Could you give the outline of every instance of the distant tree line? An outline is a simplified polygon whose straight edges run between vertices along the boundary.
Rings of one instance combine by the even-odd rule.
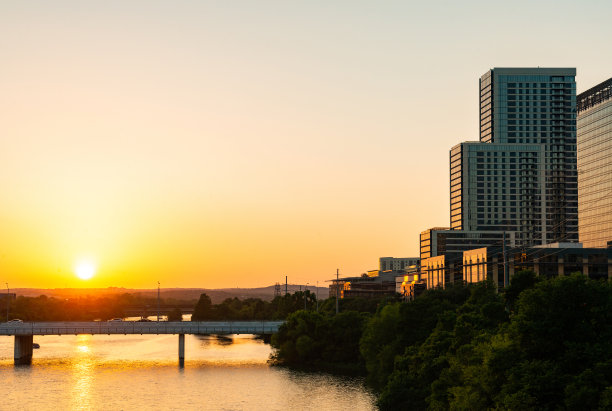
[[[212,304],[211,299],[206,293],[202,294],[194,309],[191,321],[238,320],[281,320],[286,319],[288,315],[300,311],[317,312],[328,314],[335,312],[335,297],[318,302],[315,294],[307,290],[275,297],[272,301],[267,301],[257,298],[250,298],[243,300],[236,298],[228,298],[218,304]],[[352,298],[339,300],[341,310],[375,313],[382,300],[378,299]],[[395,302],[398,299],[392,298]]]
[[[26,321],[82,321],[105,320],[113,318],[123,318],[128,315],[139,316],[134,307],[148,307],[149,314],[157,308],[158,298],[127,293],[113,295],[97,296],[85,296],[69,298],[48,297],[44,295],[33,297],[19,296],[15,299],[9,300],[9,319],[17,318]],[[299,291],[294,293],[276,297],[271,302],[257,298],[250,298],[243,300],[236,298],[229,298],[218,304],[212,304],[210,298],[203,293],[198,301],[186,301],[163,297],[159,302],[161,306],[183,305],[190,304],[195,307],[192,319],[197,321],[202,320],[277,320],[284,319],[290,314],[300,310],[317,311],[317,301],[315,293],[308,291]],[[341,310],[354,310],[375,313],[379,301],[368,299],[345,299],[340,301]],[[335,298],[319,301],[318,308],[321,313],[330,313],[335,311]],[[168,316],[168,321],[181,321],[182,313],[179,307],[159,313]],[[6,299],[0,299],[0,321],[6,321]]]
[[[608,282],[591,280],[579,273],[545,280],[528,270],[515,274],[505,294],[498,294],[490,282],[430,290],[408,304],[381,300],[374,315],[356,311],[343,311],[336,317],[327,310],[322,313],[300,311],[289,315],[286,322],[272,339],[275,362],[292,366],[314,366],[323,369],[351,369],[364,372],[369,382],[379,393],[378,406],[383,410],[463,409],[552,410],[612,409],[612,285]]]
[[[26,321],[82,321],[105,320],[125,317],[129,308],[134,306],[151,307],[157,307],[157,299],[136,294],[123,293],[118,295],[104,296],[86,296],[68,299],[49,297],[43,295],[36,297],[28,297],[20,296],[9,301],[9,319],[17,318]],[[6,299],[0,299],[0,321],[6,321]],[[175,309],[169,312],[162,312],[161,315],[167,315],[180,322],[181,315],[180,310]],[[184,304],[186,302],[173,299],[160,299],[160,305]]]

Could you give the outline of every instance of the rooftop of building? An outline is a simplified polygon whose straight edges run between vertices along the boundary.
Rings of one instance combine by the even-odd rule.
[[[506,247],[506,255],[520,254],[525,253],[529,256],[538,256],[538,258],[549,255],[579,255],[583,256],[590,255],[607,255],[612,258],[612,248],[585,248],[581,246],[576,246],[577,243],[573,243],[568,247],[568,243],[561,243],[562,246],[556,247],[539,246],[523,247]],[[479,250],[485,251],[491,255],[500,255],[504,253],[502,247],[485,247],[475,250],[470,250],[463,255],[467,255]]]
[[[467,148],[471,150],[488,151],[510,152],[510,148],[514,151],[536,151],[541,148],[541,144],[533,143],[519,143],[497,142],[467,141],[459,143],[451,149],[451,151],[458,146],[462,146]]]
[[[577,97],[577,110],[579,113],[605,101],[612,99],[612,78],[611,78],[581,93]]]
[[[432,227],[434,228],[429,228],[421,232],[422,234],[426,233],[430,231],[447,231],[452,229],[449,227]]]
[[[583,244],[581,243],[576,242],[572,243],[568,242],[558,242],[554,243],[551,243],[543,245],[535,245],[534,248],[564,248],[562,249],[569,248],[583,248]]]
[[[491,70],[497,75],[553,75],[576,76],[576,68],[567,67],[565,68],[561,68],[557,67],[553,68],[547,67],[495,67]]]
[[[335,279],[327,280],[333,284],[337,282],[337,281],[342,283],[347,282],[376,282],[395,281],[395,277],[398,276],[398,271],[392,270],[380,272],[375,276],[371,276],[365,273],[360,276],[342,277],[337,280]]]

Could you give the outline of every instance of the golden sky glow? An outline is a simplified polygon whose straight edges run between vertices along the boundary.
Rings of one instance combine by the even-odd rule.
[[[608,2],[514,2],[492,8],[479,2],[428,3],[396,2],[211,2],[190,1],[10,2],[0,4],[0,128],[2,143],[0,154],[0,281],[15,287],[157,287],[209,287],[264,286],[283,281],[323,285],[339,269],[351,276],[377,267],[379,256],[418,257],[418,235],[424,228],[448,225],[448,149],[460,141],[478,139],[477,78],[492,66],[577,66],[579,92],[611,77],[608,39],[612,38]],[[96,262],[95,276],[86,282],[75,277],[74,264],[84,255]],[[590,32],[588,48],[575,33]],[[533,31],[516,29],[519,24],[534,27]]]

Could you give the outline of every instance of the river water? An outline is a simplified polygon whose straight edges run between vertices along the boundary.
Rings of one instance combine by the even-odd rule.
[[[0,410],[141,410],[146,409],[177,410],[375,410],[375,396],[364,387],[362,380],[319,373],[305,373],[267,365],[271,347],[250,335],[237,335],[226,338],[185,335],[185,368],[178,367],[178,335],[66,335],[62,336],[35,336],[33,341],[40,344],[40,349],[35,349],[31,366],[13,366],[13,337],[0,336]]]

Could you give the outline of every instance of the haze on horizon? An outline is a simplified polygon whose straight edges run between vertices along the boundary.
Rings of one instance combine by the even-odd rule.
[[[0,101],[2,148],[0,155],[0,282],[15,287],[122,287],[155,288],[159,280],[164,287],[257,287],[279,282],[323,284],[340,268],[342,275],[355,275],[376,267],[380,256],[418,256],[418,234],[427,227],[448,225],[448,150],[460,141],[478,139],[478,78],[491,67],[518,66],[577,67],[578,93],[612,76],[612,57],[609,52],[611,3],[606,1],[418,2],[313,1],[309,2],[107,1],[103,2],[55,1],[11,1],[0,4]],[[96,267],[91,280],[80,280],[74,273],[75,263],[84,259]]]

